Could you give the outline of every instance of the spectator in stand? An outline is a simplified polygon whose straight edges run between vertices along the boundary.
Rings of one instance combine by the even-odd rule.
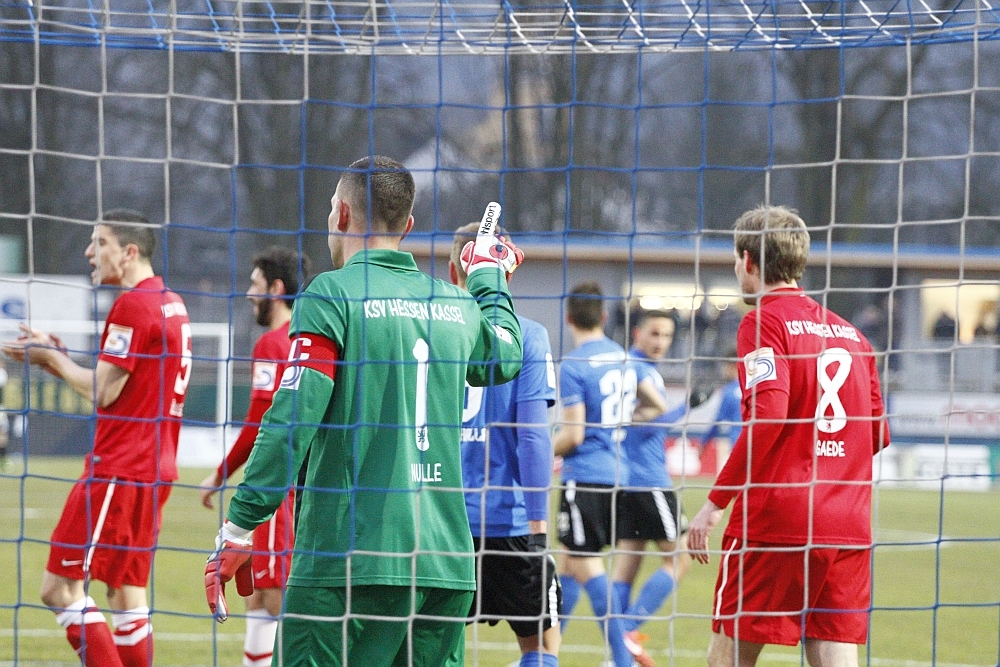
[[[8,381],[8,373],[1,360],[0,363],[0,472],[6,472],[11,468],[11,464],[8,458],[9,439],[10,431],[10,421],[6,410],[3,404],[4,388]]]
[[[933,338],[940,341],[953,342],[955,338],[957,325],[955,319],[946,312],[942,311],[934,323],[932,331]]]

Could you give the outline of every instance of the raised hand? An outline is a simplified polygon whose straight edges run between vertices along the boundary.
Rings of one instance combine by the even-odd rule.
[[[496,234],[501,208],[496,202],[491,202],[486,208],[479,229],[476,240],[468,242],[463,248],[460,258],[461,264],[467,275],[471,275],[475,270],[486,267],[497,267],[504,271],[508,279],[524,258],[524,253],[511,242]]]
[[[505,274],[508,279],[524,259],[524,253],[510,241],[505,240],[503,236],[494,236],[484,251],[479,241],[469,241],[463,249],[461,256],[462,266],[468,276],[477,269],[485,267],[499,267]]]

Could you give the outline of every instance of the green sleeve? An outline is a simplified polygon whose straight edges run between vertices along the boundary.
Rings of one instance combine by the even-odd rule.
[[[518,376],[522,363],[522,343],[520,326],[514,311],[511,298],[504,275],[499,269],[484,268],[476,271],[468,277],[467,288],[478,303],[481,313],[479,338],[471,356],[467,374],[467,382],[473,386],[486,386],[508,382]]]
[[[282,387],[275,393],[271,407],[265,414],[244,472],[244,479],[239,485],[229,505],[227,519],[244,529],[252,529],[269,519],[287,496],[290,488],[297,482],[298,474],[305,457],[323,422],[334,389],[334,381],[324,374],[311,368],[302,368],[296,388]]]
[[[327,337],[335,343],[339,349],[343,350],[345,345],[344,334],[347,328],[347,305],[351,300],[350,296],[342,293],[339,285],[326,274],[321,274],[307,290],[296,298],[290,322],[290,336],[305,332],[314,333]],[[320,292],[326,289],[329,293]]]

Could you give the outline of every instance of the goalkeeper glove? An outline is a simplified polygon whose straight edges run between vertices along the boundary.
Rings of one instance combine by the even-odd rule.
[[[706,402],[711,396],[711,392],[701,389],[693,389],[689,398],[688,403],[690,408],[693,409]]]
[[[488,235],[490,236],[479,236],[476,241],[469,241],[464,247],[460,256],[462,267],[468,276],[475,271],[485,267],[494,267],[501,268],[508,280],[524,258],[524,253],[510,241],[505,240],[503,236]]]
[[[228,616],[228,609],[225,594],[225,584],[235,577],[237,590],[242,597],[249,597],[254,591],[251,565],[252,543],[252,530],[244,529],[226,520],[220,530],[215,542],[215,551],[209,556],[205,570],[205,583],[206,597],[210,611],[218,622],[224,622]]]

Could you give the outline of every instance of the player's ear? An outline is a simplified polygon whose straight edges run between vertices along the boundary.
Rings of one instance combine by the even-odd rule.
[[[414,224],[414,219],[412,215],[410,215],[407,222],[402,234],[401,239],[406,237],[411,230]]]
[[[339,209],[337,217],[337,229],[342,233],[347,233],[350,225],[351,215],[350,205],[342,199],[338,199],[338,205]]]
[[[272,296],[281,296],[287,294],[287,292],[283,280],[277,277],[271,284],[268,288],[268,294]]]
[[[139,250],[137,245],[133,243],[127,243],[123,249],[123,259],[131,261],[136,261],[139,257]]]
[[[449,259],[449,274],[450,282],[455,285],[459,285],[457,270],[455,264]]]

